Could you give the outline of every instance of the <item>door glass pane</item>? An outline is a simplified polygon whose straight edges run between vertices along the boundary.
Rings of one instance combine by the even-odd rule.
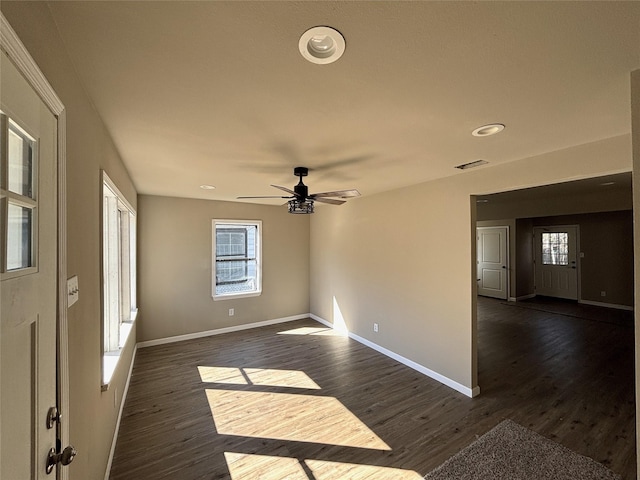
[[[7,271],[16,270],[33,266],[32,249],[33,215],[32,209],[10,203],[8,204],[7,245]]]
[[[34,148],[35,142],[14,125],[10,124],[8,135],[8,154],[9,158],[8,173],[8,190],[14,193],[25,196],[30,198],[34,198],[33,183],[33,178]]]
[[[564,232],[554,233],[543,232],[542,235],[542,261],[544,265],[568,265],[568,233]]]

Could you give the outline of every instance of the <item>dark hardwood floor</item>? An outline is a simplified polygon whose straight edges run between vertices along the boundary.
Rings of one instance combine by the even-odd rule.
[[[120,427],[110,480],[207,479],[418,479],[502,421],[508,418],[606,466],[626,479],[636,478],[633,314],[551,301],[508,304],[498,300],[479,298],[479,381],[482,394],[473,400],[352,340],[334,335],[312,319],[138,350]]]

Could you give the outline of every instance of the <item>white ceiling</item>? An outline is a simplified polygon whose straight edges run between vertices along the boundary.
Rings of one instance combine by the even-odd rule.
[[[482,168],[630,132],[629,73],[640,67],[640,2],[413,2],[219,1],[177,2],[52,1],[48,4],[79,75],[121,154],[139,193],[225,200],[241,195],[279,195],[269,184],[294,185],[293,166],[307,166],[312,170],[306,180],[311,192],[355,188],[366,195],[445,176],[466,174],[453,166],[479,159],[491,162]],[[317,65],[304,60],[297,49],[301,33],[315,25],[329,25],[340,31],[346,39],[346,52],[335,64]],[[506,129],[495,137],[472,138],[472,129],[490,122],[505,123]],[[215,191],[200,190],[200,184],[216,185]]]

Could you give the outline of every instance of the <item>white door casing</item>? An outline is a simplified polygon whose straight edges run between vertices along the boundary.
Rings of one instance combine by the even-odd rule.
[[[574,300],[578,300],[578,273],[579,269],[578,254],[578,226],[549,226],[534,228],[535,289],[536,295],[541,295]]]
[[[1,274],[1,328],[0,355],[2,359],[0,371],[0,478],[5,479],[68,479],[68,469],[55,468],[50,475],[46,475],[45,467],[48,450],[58,443],[68,445],[68,363],[66,257],[66,115],[63,105],[5,18],[0,13],[0,53],[2,64],[2,109],[14,122],[37,140],[36,191],[36,211],[33,224],[37,226],[37,236],[34,240],[34,268]],[[46,418],[49,407],[56,406],[65,416],[63,422],[46,427]],[[29,443],[23,444],[28,435]],[[7,197],[13,196],[5,190]]]
[[[508,295],[508,226],[499,226],[497,227],[477,227],[477,270],[478,292],[479,295],[503,299],[507,299]]]

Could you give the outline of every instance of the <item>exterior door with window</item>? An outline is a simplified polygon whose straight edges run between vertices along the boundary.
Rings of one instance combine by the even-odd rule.
[[[502,299],[507,299],[508,293],[507,283],[508,281],[508,257],[507,253],[508,237],[508,227],[505,226],[501,227],[477,227],[477,265],[478,295],[487,296]]]
[[[577,260],[578,230],[576,226],[559,226],[534,228],[535,262],[535,290],[537,295],[541,295],[574,300],[578,300],[578,264]]]
[[[0,478],[39,480],[57,478],[57,467],[47,476],[46,467],[49,450],[56,445],[57,421],[47,422],[48,409],[56,406],[57,368],[56,340],[57,335],[57,120],[6,55],[1,52],[1,109],[0,232],[1,329],[0,334]]]

